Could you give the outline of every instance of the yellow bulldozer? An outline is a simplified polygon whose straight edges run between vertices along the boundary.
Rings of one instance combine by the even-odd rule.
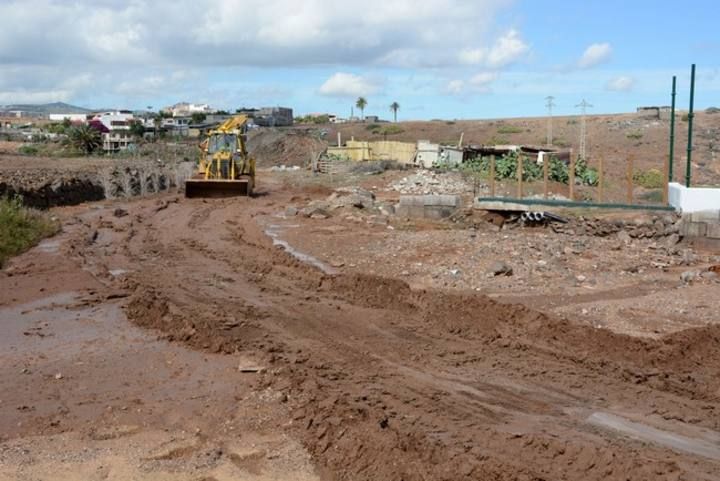
[[[185,186],[185,196],[189,198],[196,197],[217,197],[248,196],[252,195],[255,182],[255,160],[248,155],[246,148],[247,116],[239,115],[225,121],[217,127],[209,131],[206,138],[200,145],[200,157],[198,165],[198,173],[192,178],[187,180]]]

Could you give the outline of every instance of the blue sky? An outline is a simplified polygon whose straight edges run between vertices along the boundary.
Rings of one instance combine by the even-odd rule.
[[[587,98],[594,113],[633,111],[637,105],[669,104],[671,75],[679,76],[679,107],[687,107],[690,63],[698,63],[697,108],[720,104],[720,36],[716,26],[720,5],[710,0],[687,2],[654,1],[426,0],[303,0],[75,0],[0,0],[0,104],[63,101],[90,107],[157,108],[180,101],[205,102],[217,108],[232,109],[242,106],[280,105],[293,107],[297,113],[331,112],[346,116],[359,94],[368,98],[366,113],[389,117],[388,105],[394,101],[401,103],[399,119],[486,118],[545,115],[545,96],[554,95],[557,115],[577,113],[576,104]]]

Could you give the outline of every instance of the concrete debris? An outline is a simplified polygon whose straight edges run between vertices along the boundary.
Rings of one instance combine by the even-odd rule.
[[[599,237],[607,237],[615,234],[619,240],[627,244],[636,239],[659,239],[671,236],[679,242],[680,238],[679,231],[680,224],[678,219],[670,215],[661,216],[655,215],[648,215],[628,221],[620,219],[611,220],[594,218],[586,218],[582,217],[570,220],[567,224],[559,225],[553,225],[552,229],[557,233],[562,233],[576,236],[581,235],[587,235]]]
[[[683,283],[687,284],[691,283],[697,279],[698,279],[699,275],[700,275],[699,271],[686,271],[682,273],[680,277]]]
[[[283,164],[283,165],[278,166],[274,166],[269,169],[272,171],[295,171],[300,169],[300,167],[296,165],[292,166],[287,166]]]
[[[496,261],[491,264],[488,272],[493,276],[513,276],[513,268],[505,262],[501,261]]]
[[[424,170],[419,170],[414,174],[403,178],[391,184],[389,190],[393,190],[403,194],[462,194],[473,193],[473,188],[471,184],[463,180],[459,173],[453,172],[440,173]]]

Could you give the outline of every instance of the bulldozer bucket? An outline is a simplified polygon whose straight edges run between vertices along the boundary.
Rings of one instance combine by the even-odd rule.
[[[218,198],[240,196],[251,196],[253,189],[253,181],[249,178],[240,178],[242,179],[231,180],[211,179],[213,180],[197,179],[188,179],[185,184],[185,198]]]

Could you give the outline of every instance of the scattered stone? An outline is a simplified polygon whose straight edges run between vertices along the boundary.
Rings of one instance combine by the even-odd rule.
[[[698,278],[699,274],[697,271],[686,271],[681,274],[681,279],[683,283],[688,284],[694,281]]]
[[[310,215],[311,220],[312,219],[317,219],[321,220],[329,218],[331,216],[327,213],[322,211],[317,211]]]
[[[401,179],[391,184],[389,190],[393,190],[405,194],[418,194],[422,195],[435,194],[456,194],[473,193],[473,186],[466,182],[455,173],[437,173],[427,170],[419,170],[414,174]]]
[[[113,211],[113,215],[118,218],[124,217],[128,215],[128,214],[127,210],[121,208],[117,208]]]
[[[513,268],[505,262],[501,261],[495,261],[491,265],[488,272],[494,276],[513,276]]]
[[[718,278],[719,277],[717,273],[713,271],[705,271],[700,274],[700,278],[707,280],[713,280]]]
[[[62,373],[56,373],[54,377],[56,380],[60,380],[64,378],[63,377]]]
[[[667,247],[671,247],[677,245],[680,241],[681,240],[680,236],[676,233],[671,233],[665,240],[665,244]]]
[[[632,243],[632,239],[628,232],[624,230],[622,230],[618,232],[617,237],[620,241],[626,244]]]
[[[288,217],[292,217],[297,215],[298,214],[298,210],[297,208],[293,206],[290,206],[286,208],[285,212],[285,216]]]

